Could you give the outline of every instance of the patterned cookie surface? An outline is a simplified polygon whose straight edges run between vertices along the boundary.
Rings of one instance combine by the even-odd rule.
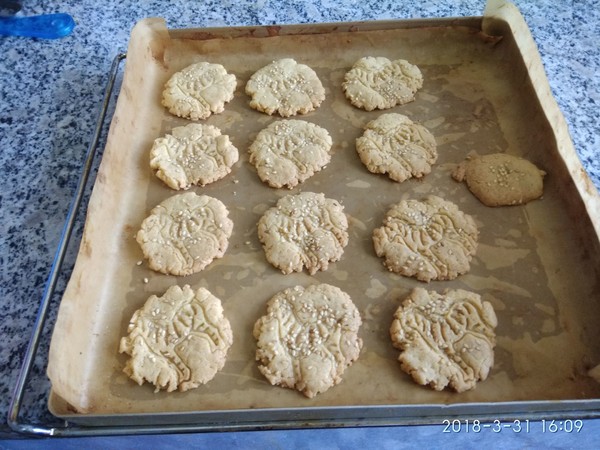
[[[277,113],[283,117],[289,117],[298,114],[304,114],[317,108],[325,98],[325,91],[316,73],[309,66],[297,63],[294,59],[284,58],[273,62],[255,72],[246,84],[245,91],[251,98],[250,107],[270,115]]]
[[[302,271],[305,266],[311,275],[320,270],[327,270],[329,263],[340,259],[348,242],[348,225],[347,218],[343,211],[343,206],[335,200],[327,198],[321,193],[304,192],[296,195],[288,195],[280,199],[275,206],[266,211],[258,223],[258,236],[263,246],[267,260],[285,274]]]
[[[172,75],[167,82],[163,91],[162,104],[174,115],[192,120],[207,119],[211,114],[223,112],[225,104],[233,99],[235,89],[237,84],[235,75],[229,74],[222,65],[205,62],[200,62],[191,65]]]
[[[342,86],[347,99],[355,106],[370,111],[376,109],[386,109],[413,101],[417,90],[421,88],[423,83],[423,77],[418,67],[402,59],[391,61],[384,57],[365,57],[358,60],[346,74]]]
[[[250,157],[250,163],[254,165],[261,180],[276,188],[286,187],[291,188],[304,181],[323,168],[331,159],[330,151],[332,144],[332,140],[327,130],[315,124],[300,120],[282,120],[272,123],[266,128],[260,131],[249,149]]]
[[[238,160],[239,156],[238,151],[227,135],[222,135],[218,128],[210,125],[192,123],[185,126],[174,128],[171,133],[155,140],[150,153],[150,166],[155,172],[156,176],[171,188],[176,190],[187,189],[193,185],[199,185],[203,186],[222,178],[231,172],[231,168]]]
[[[483,203],[488,206],[503,206],[523,204],[543,196],[543,179],[545,172],[539,169],[530,161],[507,154],[497,153],[481,156],[475,155],[458,165],[451,175],[458,181],[465,181],[470,191]]]
[[[228,217],[228,211],[223,203],[212,197],[188,192],[170,197],[155,207],[143,222],[136,236],[151,269],[167,274],[182,276],[201,271],[216,258],[222,257],[226,251],[233,227],[233,223]]]
[[[256,358],[259,363],[259,369],[271,384],[296,389],[311,398],[341,382],[343,373],[359,356],[363,341],[357,335],[362,322],[358,311],[349,296],[337,287],[326,284],[317,284],[305,288],[298,286],[281,291],[269,300],[266,314],[255,323],[253,335],[257,340]]]
[[[187,285],[182,288],[176,285],[171,287],[160,297],[153,295],[148,299],[143,307],[134,313],[128,327],[128,336],[121,338],[119,352],[130,356],[123,371],[141,386],[146,381],[156,385],[155,393],[164,388],[169,392],[176,390],[185,391],[195,388],[210,381],[225,364],[226,354],[232,343],[233,339],[230,323],[224,315],[221,301],[203,287],[195,291]]]
[[[393,345],[402,351],[398,358],[401,363],[402,370],[411,375],[418,384],[428,385],[437,391],[449,386],[459,393],[474,388],[477,381],[486,379],[494,363],[495,329],[497,325],[497,318],[490,302],[482,301],[479,295],[465,290],[448,290],[441,294],[416,287],[409,295],[395,313],[390,332]]]
[[[402,114],[390,113],[381,115],[376,119],[368,123],[362,136],[357,139],[356,148],[361,160],[370,172],[388,174],[391,179],[400,182],[412,177],[419,178],[431,172],[431,166],[437,159],[436,143],[434,137],[424,126],[415,123]]]
[[[405,200],[392,206],[384,219],[383,226],[374,230],[373,241],[377,256],[385,258],[384,263],[389,270],[407,276],[414,277],[421,281],[440,280],[451,280],[468,271],[470,267],[470,261],[476,250],[478,234],[478,230],[474,221],[470,216],[460,211],[456,205],[439,197],[431,195],[423,201],[413,200]]]

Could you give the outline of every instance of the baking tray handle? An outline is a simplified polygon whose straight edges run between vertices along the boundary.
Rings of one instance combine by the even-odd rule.
[[[61,434],[67,428],[56,428],[40,426],[19,422],[19,415],[26,385],[37,351],[44,324],[47,317],[50,301],[53,296],[58,278],[68,246],[74,225],[75,219],[79,210],[97,149],[120,64],[126,57],[126,53],[120,53],[113,60],[105,90],[102,104],[97,118],[96,127],[91,141],[89,145],[82,173],[80,177],[76,192],[70,206],[46,284],[32,333],[24,356],[24,360],[20,371],[9,408],[7,423],[14,432],[50,436]]]

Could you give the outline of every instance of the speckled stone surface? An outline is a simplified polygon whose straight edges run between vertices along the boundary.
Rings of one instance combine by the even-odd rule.
[[[164,17],[169,27],[191,27],[324,22],[400,18],[480,16],[485,6],[484,0],[425,0],[418,2],[406,0],[308,0],[299,2],[290,0],[120,1],[96,2],[91,0],[54,2],[25,0],[20,15],[64,12],[73,15],[77,25],[73,33],[65,38],[52,41],[0,36],[0,227],[0,335],[0,413],[5,416],[37,312],[38,305],[93,131],[108,72],[114,56],[127,48],[130,30],[139,19],[152,16]],[[552,90],[567,120],[575,146],[585,167],[596,186],[600,188],[600,123],[599,119],[600,87],[600,1],[590,0],[557,2],[553,0],[516,0],[538,44]],[[350,431],[290,432],[255,434],[254,438],[277,447],[306,441],[307,436],[324,441],[355,436],[355,441],[392,449],[393,436],[408,436],[407,431],[422,439],[432,439],[445,446],[451,442],[439,427],[404,427],[402,433],[385,434],[379,429],[357,429]],[[46,397],[49,385],[44,375],[46,362],[44,358],[58,302],[54,299],[30,389],[25,400],[24,417],[32,422],[50,420],[46,411]],[[228,436],[230,445],[244,441],[241,434]],[[585,430],[600,430],[597,421],[590,421]],[[532,434],[521,444],[535,446],[535,438]],[[8,428],[0,424],[0,436],[9,434]],[[81,235],[81,219],[75,230],[76,237]],[[67,265],[73,263],[72,251],[66,258]],[[62,289],[66,280],[61,277],[58,288]],[[341,448],[330,445],[323,448]]]

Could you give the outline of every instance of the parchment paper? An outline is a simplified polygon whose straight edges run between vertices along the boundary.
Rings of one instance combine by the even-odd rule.
[[[514,6],[490,6],[483,22],[476,18],[446,20],[194,30],[168,30],[161,19],[144,19],[132,31],[123,84],[89,207],[80,253],[61,305],[51,344],[48,372],[54,393],[50,409],[57,415],[149,413],[325,406],[446,404],[535,400],[596,399],[600,393],[600,385],[585,374],[600,361],[600,308],[598,220],[598,194],[586,177],[574,151],[564,121],[550,93],[541,62],[526,26]],[[173,73],[197,61],[221,63],[239,79],[235,97],[222,114],[212,116],[205,122],[220,127],[240,150],[240,160],[226,178],[195,191],[213,196],[226,203],[235,226],[226,255],[196,275],[174,278],[150,271],[133,236],[153,206],[175,193],[154,176],[149,167],[149,153],[153,140],[188,121],[170,115],[160,104],[162,86]],[[275,292],[290,286],[318,282],[332,283],[349,293],[362,315],[364,348],[358,361],[345,372],[344,382],[311,400],[292,390],[270,386],[258,371],[254,358],[253,323],[265,312],[265,303]],[[122,372],[127,356],[118,354],[119,342],[134,311],[152,294],[160,295],[173,283],[206,287],[221,299],[234,331],[234,342],[223,370],[207,385],[185,393],[154,393],[151,385],[138,386]],[[474,290],[493,305],[498,315],[496,361],[488,379],[471,391],[460,394],[418,386],[402,372],[388,334],[392,316],[404,296],[416,285],[437,290],[460,288]],[[248,160],[247,149],[259,130],[278,119],[250,109],[243,87],[252,72],[281,57],[291,57],[314,68],[326,88],[326,99],[317,111],[298,117],[327,127],[333,139],[333,157],[327,168],[293,190],[275,190],[262,183]],[[385,112],[399,112],[428,127],[437,139],[439,158],[432,172],[423,179],[397,183],[366,171],[353,146],[364,125],[383,112],[365,112],[349,105],[340,87],[344,74],[358,58],[369,55],[402,58],[420,66],[425,81],[414,102]],[[453,281],[424,283],[388,272],[374,253],[371,236],[391,204],[406,198],[422,198],[430,193],[444,197],[475,218],[480,230],[479,246],[470,272]],[[302,190],[321,192],[342,202],[350,221],[350,241],[341,260],[324,273],[284,275],[267,263],[256,234],[256,224],[262,213],[284,195]],[[480,153],[504,152],[527,158],[546,171],[544,198],[521,207],[486,208],[462,185],[451,180],[450,171],[472,151]]]

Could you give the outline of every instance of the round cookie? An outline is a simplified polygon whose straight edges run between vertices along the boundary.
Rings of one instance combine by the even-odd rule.
[[[357,61],[346,74],[342,85],[346,98],[356,107],[369,111],[376,109],[387,109],[413,101],[417,90],[421,88],[423,83],[423,77],[418,67],[402,59],[392,61],[384,57],[363,57]]]
[[[327,130],[315,124],[300,120],[282,120],[271,123],[267,128],[260,131],[249,149],[250,157],[250,163],[254,165],[261,180],[276,188],[286,187],[291,188],[304,181],[323,168],[331,159],[330,151],[332,144],[332,140]]]
[[[213,113],[223,112],[225,104],[233,99],[237,83],[235,75],[229,74],[222,65],[205,62],[200,62],[191,65],[172,75],[166,84],[163,91],[162,103],[173,115],[193,120],[206,119]]]
[[[320,270],[326,270],[330,262],[339,261],[348,242],[348,223],[341,204],[335,200],[327,198],[321,193],[304,192],[296,195],[290,194],[280,199],[275,206],[266,211],[258,223],[258,236],[263,246],[267,260],[275,267],[280,269],[285,275],[294,272],[301,272],[305,266],[311,275]]]
[[[498,153],[481,156],[473,154],[465,161],[457,166],[451,176],[459,182],[465,181],[470,191],[484,204],[492,207],[524,204],[542,196],[543,192],[543,178],[546,173],[527,160],[503,153]]]
[[[497,325],[497,318],[491,303],[481,300],[480,295],[464,290],[447,290],[442,294],[416,287],[406,298],[396,312],[390,330],[390,334],[393,345],[401,351],[399,358],[402,370],[411,375],[415,382],[421,385],[427,385],[436,390],[443,390],[447,385],[459,393],[474,388],[477,381],[486,379],[494,363],[495,329]]]
[[[304,114],[317,108],[325,98],[325,91],[316,73],[309,66],[297,63],[294,59],[284,58],[273,62],[255,72],[246,84],[245,91],[251,98],[250,107],[270,115],[277,113],[283,117],[289,117],[298,114]]]
[[[414,277],[421,281],[440,280],[451,280],[470,270],[470,261],[477,248],[478,230],[473,218],[462,211],[454,204],[439,197],[430,195],[424,201],[412,200],[404,200],[392,206],[384,219],[383,226],[374,230],[373,241],[377,256],[385,258],[384,263],[389,270],[405,276]]]
[[[170,197],[152,209],[151,213],[143,222],[135,238],[149,262],[149,267],[156,271],[171,275],[184,276],[201,271],[216,258],[222,258],[228,246],[228,240],[232,233],[233,223],[228,217],[228,211],[222,202],[212,197],[191,192]]]
[[[195,291],[187,284],[182,288],[176,285],[171,287],[160,297],[153,295],[147,300],[143,307],[134,313],[128,327],[128,336],[121,338],[119,352],[128,354],[130,358],[124,368],[124,372],[140,385],[146,381],[156,385],[155,393],[164,388],[169,392],[176,390],[185,391],[195,388],[210,381],[225,364],[227,351],[232,344],[233,338],[230,323],[223,313],[222,302],[203,287]]]
[[[341,382],[343,373],[359,356],[363,341],[357,335],[362,322],[358,310],[348,295],[337,287],[326,284],[317,284],[305,288],[298,286],[281,291],[271,298],[267,304],[267,314],[259,319],[255,324],[253,334],[257,341],[256,360],[260,362],[258,368],[271,384],[298,390],[310,398]]]
[[[171,133],[155,140],[150,153],[150,166],[155,172],[156,176],[171,188],[176,190],[187,189],[193,185],[203,186],[222,178],[231,172],[231,168],[238,160],[239,156],[237,148],[233,145],[227,135],[222,135],[218,128],[210,125],[192,123],[185,126],[174,128]]]
[[[424,126],[414,123],[406,116],[396,113],[388,113],[380,116],[367,124],[363,135],[356,140],[356,148],[361,160],[370,172],[375,173],[387,174],[394,181],[401,182],[412,177],[419,178],[431,172],[431,166],[437,159],[436,141],[431,133]]]

